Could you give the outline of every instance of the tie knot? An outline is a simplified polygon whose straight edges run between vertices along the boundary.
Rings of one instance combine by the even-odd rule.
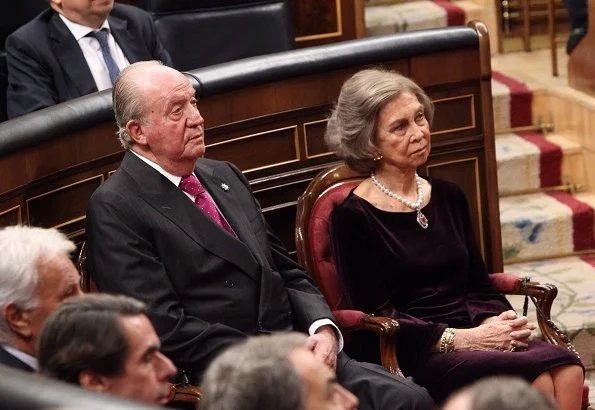
[[[108,44],[107,42],[108,32],[107,28],[103,28],[97,31],[92,31],[86,35],[94,38],[103,46]]]
[[[192,174],[182,177],[179,186],[184,192],[186,192],[195,197],[206,191],[196,176]]]

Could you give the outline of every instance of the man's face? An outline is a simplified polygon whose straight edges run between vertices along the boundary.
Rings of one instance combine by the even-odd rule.
[[[205,151],[204,138],[204,121],[198,109],[194,89],[184,75],[172,69],[162,66],[152,66],[147,77],[148,82],[144,82],[144,88],[141,92],[145,109],[145,122],[140,124],[137,142],[151,152],[149,157],[168,171],[179,176],[184,176],[191,172],[197,159],[203,156]]]
[[[50,0],[50,6],[71,21],[76,23],[95,28],[99,27],[107,17],[113,8],[114,0]]]
[[[122,375],[107,378],[107,391],[112,394],[140,402],[152,404],[164,404],[168,401],[170,390],[169,379],[175,375],[177,370],[173,363],[159,351],[160,347],[160,342],[150,321],[145,315],[119,317],[120,324],[126,337],[128,346],[128,353]]]
[[[352,410],[358,407],[359,402],[356,396],[340,385],[337,381],[335,373],[327,366],[315,357],[312,352],[305,349],[297,349],[290,353],[289,357],[303,383],[305,396],[306,410]]]
[[[29,335],[28,346],[35,352],[37,341],[40,334],[42,325],[48,316],[61,302],[70,297],[83,294],[80,285],[80,277],[78,272],[74,265],[68,256],[64,254],[56,254],[40,261],[37,266],[38,272],[37,297],[38,302],[36,307],[25,312],[29,319]]]

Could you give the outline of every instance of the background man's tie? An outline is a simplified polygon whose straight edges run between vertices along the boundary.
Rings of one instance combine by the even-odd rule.
[[[116,78],[120,71],[111,54],[108,43],[108,31],[106,27],[101,30],[89,33],[88,36],[94,37],[99,42],[104,61],[107,67],[110,79],[113,85],[116,80]]]
[[[190,175],[183,177],[179,185],[180,189],[181,189],[194,197],[194,201],[198,207],[208,215],[215,222],[229,232],[232,236],[237,237],[233,230],[217,209],[216,205],[208,195],[205,189],[195,175],[191,174]]]

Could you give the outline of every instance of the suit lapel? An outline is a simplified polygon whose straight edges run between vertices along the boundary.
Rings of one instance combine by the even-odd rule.
[[[130,175],[139,186],[139,196],[151,206],[160,214],[176,225],[194,241],[200,246],[232,264],[255,280],[259,280],[259,269],[257,269],[256,262],[248,248],[241,242],[231,236],[206,215],[198,209],[196,205],[178,188],[157,171],[146,164],[132,153],[127,152],[122,162],[121,168]]]
[[[30,366],[26,363],[9,353],[2,347],[0,347],[0,363],[4,364],[13,368],[14,368],[30,372],[36,371]]]
[[[90,70],[77,41],[56,12],[51,18],[50,23],[50,34],[52,40],[54,54],[63,69],[64,75],[70,78],[81,96],[85,95],[98,91]]]
[[[195,172],[197,176],[211,195],[222,213],[238,237],[250,250],[261,266],[268,266],[266,259],[262,254],[259,243],[252,230],[250,222],[235,199],[233,192],[222,188],[230,183],[219,176],[208,166],[199,162],[196,167]]]
[[[113,16],[109,16],[108,20],[111,32],[130,64],[143,60],[149,60],[153,57],[142,52],[142,48],[136,47],[139,42],[139,38],[135,39],[127,29],[127,21]]]
[[[263,272],[260,279],[259,315],[267,311],[267,306],[271,296],[271,275],[265,272],[272,269],[265,255],[263,255],[261,245],[258,239],[254,234],[250,223],[245,214],[234,199],[235,198],[233,192],[224,190],[221,186],[227,182],[223,179],[218,177],[211,168],[198,162],[195,172],[216,202],[219,208],[240,240],[247,246],[263,268]]]

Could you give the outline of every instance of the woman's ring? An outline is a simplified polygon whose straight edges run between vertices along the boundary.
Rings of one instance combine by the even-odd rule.
[[[515,346],[511,346],[510,350],[511,352],[515,352],[517,349],[517,347]]]

